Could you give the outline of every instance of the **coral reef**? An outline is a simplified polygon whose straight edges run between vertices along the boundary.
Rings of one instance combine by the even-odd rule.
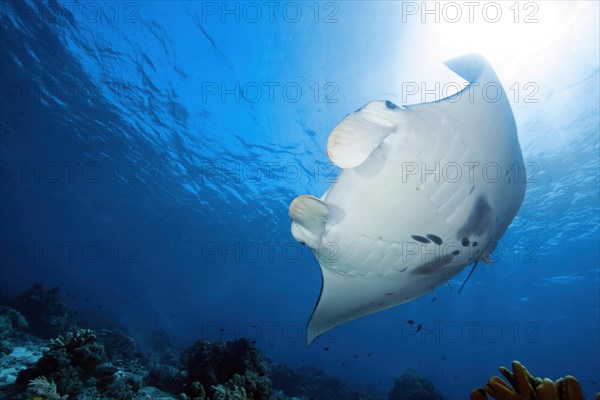
[[[58,286],[51,289],[45,289],[42,285],[38,283],[15,298],[7,303],[7,305],[19,311],[26,319],[28,323],[27,331],[36,336],[43,339],[49,339],[57,336],[66,330],[67,324],[67,310],[66,306],[60,299]]]
[[[162,363],[152,361],[148,365],[149,372],[147,378],[148,384],[168,393],[180,393],[183,389],[183,385],[185,382],[186,374],[181,371],[180,369],[173,365],[162,364]]]
[[[427,380],[414,369],[408,369],[401,375],[395,379],[394,384],[388,395],[388,400],[443,400],[442,396],[436,392],[432,383]]]
[[[3,365],[2,371],[6,369],[5,365],[10,363],[4,358],[14,352],[15,344],[23,333],[23,330],[27,328],[28,324],[24,317],[16,310],[10,307],[0,306],[0,365]],[[7,373],[2,373],[0,376],[0,383],[6,380]]]
[[[34,366],[19,372],[16,382],[18,386],[31,385],[33,381],[42,384],[42,378],[56,386],[57,392],[75,396],[85,390],[89,392],[91,387],[97,392],[118,400],[129,400],[134,398],[141,386],[140,380],[120,370],[109,362],[104,347],[91,330],[79,329],[60,336],[50,341],[50,347],[37,362]]]
[[[119,330],[114,330],[102,329],[97,335],[97,339],[104,347],[109,360],[114,363],[126,363],[141,358],[141,354],[138,350],[138,347],[134,339]]]
[[[50,343],[52,349],[63,350],[67,353],[74,353],[77,349],[92,343],[98,340],[92,330],[86,329],[79,329],[79,330],[67,332],[66,334],[58,336],[57,338],[51,340]]]
[[[28,323],[21,313],[14,309],[9,307],[4,306],[0,306],[0,341],[7,339],[12,336],[20,330],[26,329],[28,327]]]
[[[42,355],[42,351],[39,350],[43,343],[36,343],[17,341],[14,347],[4,354],[0,354],[0,388],[4,385],[10,385],[14,384],[17,378],[17,374],[22,370],[33,366]]]
[[[313,367],[303,367],[296,371],[285,365],[274,365],[271,369],[271,374],[274,386],[278,389],[282,390],[284,395],[317,400],[342,399],[361,399],[365,400],[369,398],[366,394],[352,391],[345,383],[340,380],[330,376],[326,375],[324,371]]]
[[[500,367],[499,370],[509,383],[507,383],[498,376],[492,376],[487,383],[482,388],[478,388],[472,391],[470,395],[471,400],[486,400],[488,393],[493,399],[504,400],[527,400],[531,399],[548,400],[584,400],[584,396],[578,381],[573,377],[569,375],[554,382],[547,378],[541,378],[533,377],[525,367],[519,361],[512,361],[513,372],[504,367]],[[596,399],[600,398],[600,394],[596,394]]]
[[[213,342],[199,341],[184,351],[181,357],[185,379],[184,385],[189,396],[193,396],[192,389],[201,385],[206,395],[210,398],[217,397],[224,399],[270,399],[273,392],[271,382],[267,375],[268,367],[260,353],[248,339],[243,338],[228,342]]]
[[[372,397],[365,392],[352,390],[346,383],[316,368],[306,367],[295,370],[283,365],[275,365],[265,358],[252,342],[245,338],[224,342],[198,341],[182,352],[175,350],[166,331],[152,331],[141,343],[147,352],[142,354],[138,343],[120,329],[120,325],[112,320],[101,322],[93,317],[89,321],[80,319],[78,324],[68,328],[66,308],[60,299],[58,288],[45,289],[40,285],[35,285],[13,300],[2,302],[8,306],[0,306],[0,400],[61,400],[66,399],[83,400],[100,399],[123,400],[240,400],[356,400],[382,399],[384,395]],[[374,387],[368,392],[379,393]],[[95,329],[84,329],[79,326],[91,327]],[[49,338],[51,332],[57,333]]]
[[[158,353],[162,353],[171,348],[172,344],[170,339],[166,331],[162,330],[157,330],[150,332],[146,339],[146,343],[152,351]]]
[[[35,395],[41,396],[47,400],[63,400],[67,399],[67,395],[60,396],[57,392],[57,388],[55,382],[49,382],[46,377],[42,376],[34,379],[28,384],[28,388],[31,393]]]

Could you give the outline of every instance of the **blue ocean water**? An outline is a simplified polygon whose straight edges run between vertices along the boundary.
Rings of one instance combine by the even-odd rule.
[[[481,23],[467,23],[461,36],[448,21],[457,17],[437,2],[439,15],[423,13],[421,2],[57,2],[1,1],[0,295],[13,297],[36,282],[59,287],[70,307],[88,320],[117,322],[142,343],[150,331],[164,329],[182,348],[199,339],[225,340],[248,336],[272,360],[294,366],[313,365],[354,384],[388,391],[394,378],[410,366],[418,369],[448,399],[462,398],[516,358],[537,375],[555,378],[569,374],[578,377],[588,397],[600,389],[599,110],[598,2],[530,2],[537,7],[515,10],[500,6],[510,30],[475,12]],[[479,267],[459,297],[455,292],[466,276],[466,270],[450,282],[416,301],[344,324],[307,349],[304,330],[322,286],[319,268],[310,251],[296,242],[290,232],[289,203],[301,193],[323,194],[339,171],[327,158],[326,143],[330,131],[350,112],[375,99],[389,99],[401,105],[439,99],[457,78],[447,71],[441,61],[473,49],[484,54],[493,65],[511,98],[528,175],[527,193],[521,209],[502,240],[493,265]],[[440,27],[458,39],[449,46],[437,33]],[[529,22],[526,35],[509,34]],[[498,31],[477,33],[482,24]],[[418,333],[408,319],[423,327]]]

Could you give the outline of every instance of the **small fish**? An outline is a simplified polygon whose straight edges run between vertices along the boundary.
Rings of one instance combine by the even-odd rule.
[[[352,356],[354,357],[352,358],[357,359],[358,357],[358,355],[356,354]]]
[[[422,328],[422,324],[419,324],[417,327],[416,331],[419,332]]]
[[[433,297],[430,301],[431,302],[433,302],[437,300],[437,297]]]
[[[251,342],[252,344],[256,344],[258,342],[256,340],[252,340]]]
[[[414,323],[414,321],[413,320],[409,320],[406,322],[410,325],[413,325]]]
[[[326,351],[329,351],[331,349],[328,347],[324,347],[325,352]]]
[[[446,360],[446,357],[444,356],[440,357],[443,359],[441,360]]]
[[[223,328],[219,329],[219,332],[224,332],[224,330],[226,329]]]
[[[370,351],[367,355],[367,358],[370,358],[371,357],[373,353],[371,352]]]

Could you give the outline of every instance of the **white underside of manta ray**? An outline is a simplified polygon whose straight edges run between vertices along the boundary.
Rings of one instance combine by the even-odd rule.
[[[332,132],[327,143],[328,156],[342,170],[337,179],[320,199],[310,195],[301,195],[292,202],[289,211],[294,239],[311,248],[321,267],[323,282],[320,297],[307,327],[307,345],[311,344],[318,336],[345,322],[416,299],[453,277],[469,264],[487,260],[518,211],[524,197],[526,184],[524,166],[513,114],[506,95],[493,70],[481,55],[469,54],[446,62],[447,67],[471,83],[460,92],[440,101],[401,107],[389,101],[373,101],[346,117]]]

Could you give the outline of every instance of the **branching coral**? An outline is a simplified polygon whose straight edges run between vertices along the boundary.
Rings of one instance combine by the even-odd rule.
[[[72,353],[76,349],[83,346],[93,342],[97,339],[95,335],[92,330],[86,329],[81,329],[69,332],[56,338],[51,340],[51,347],[55,349],[64,349],[68,353]]]
[[[214,400],[252,400],[248,398],[245,390],[243,387],[218,385],[211,388],[214,390]]]
[[[541,378],[533,377],[525,367],[519,361],[512,361],[513,372],[504,367],[500,367],[499,370],[509,383],[507,383],[498,376],[492,376],[487,383],[482,388],[478,388],[472,391],[470,395],[471,400],[486,400],[488,395],[495,399],[502,400],[584,400],[584,396],[578,381],[574,377],[569,375],[554,382],[547,378]]]

